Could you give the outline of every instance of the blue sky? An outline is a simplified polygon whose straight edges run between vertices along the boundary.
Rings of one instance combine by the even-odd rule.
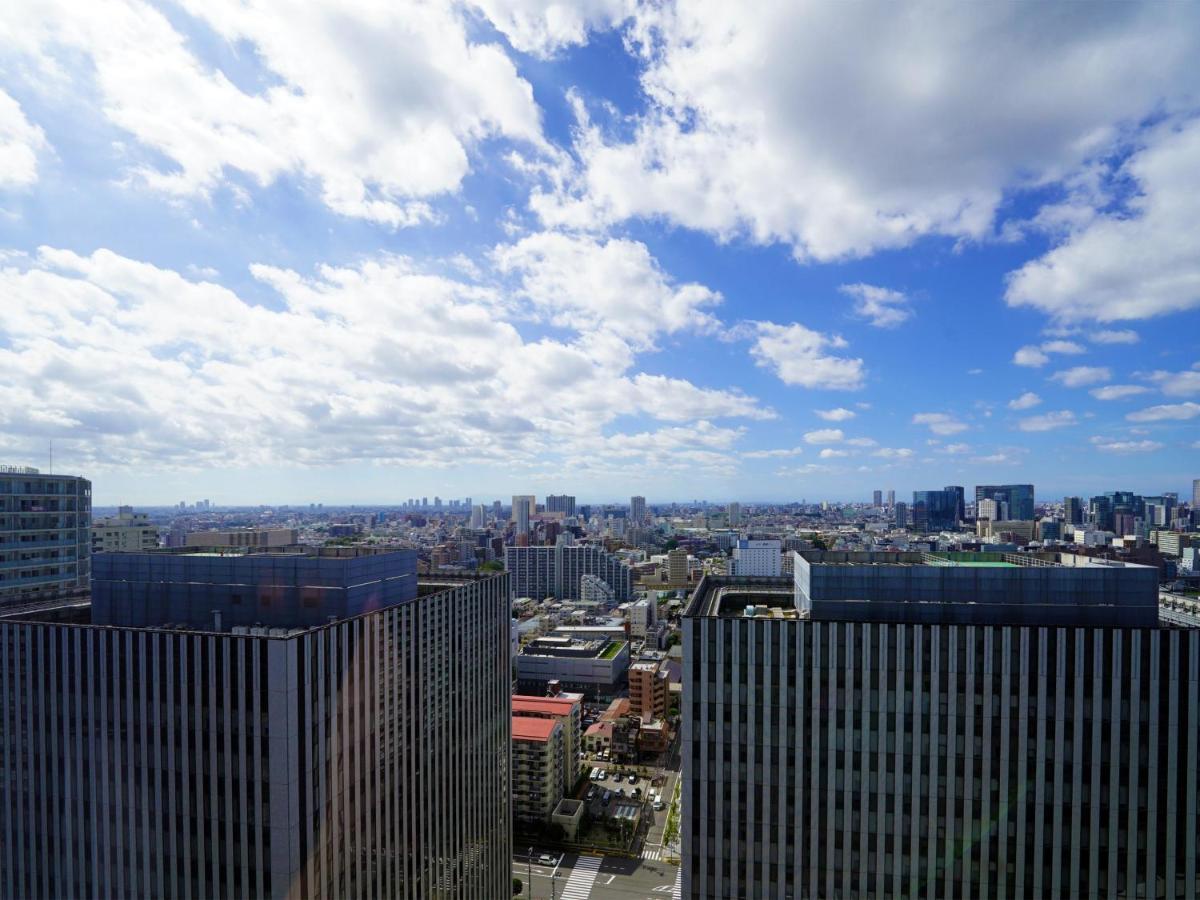
[[[1033,481],[1041,498],[1120,489],[1186,492],[1200,468],[1200,87],[1198,14],[1190,5],[963,5],[640,3],[624,0],[361,4],[313,2],[284,14],[271,3],[164,3],[9,3],[0,19],[0,459],[43,466],[51,439],[57,468],[91,475],[98,502],[394,502],[413,496],[570,492],[584,499],[867,499],[874,488],[908,491],[954,483]]]

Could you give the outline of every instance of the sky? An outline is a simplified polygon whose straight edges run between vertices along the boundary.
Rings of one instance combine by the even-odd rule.
[[[571,493],[583,500],[861,500],[878,490],[1033,481],[1040,499],[1118,489],[1187,494],[1200,468],[1200,7],[1193,4],[948,4],[481,0],[459,3],[212,0],[149,4],[127,0],[12,0],[0,6],[0,463],[54,468],[91,477],[96,503],[393,503],[412,497]]]

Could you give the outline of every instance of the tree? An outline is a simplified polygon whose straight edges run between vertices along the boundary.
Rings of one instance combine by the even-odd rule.
[[[504,564],[498,560],[486,561],[479,566],[480,570],[493,571],[504,571]]]
[[[513,877],[512,882],[512,890],[513,896],[517,896],[521,894],[523,889],[523,883],[520,878]]]
[[[667,540],[664,545],[666,550],[673,550],[678,548],[678,541],[673,538]]]

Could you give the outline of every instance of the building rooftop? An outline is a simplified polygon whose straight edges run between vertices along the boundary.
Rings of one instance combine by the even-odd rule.
[[[512,740],[520,740],[544,742],[549,741],[553,734],[555,728],[560,727],[556,720],[527,716],[513,716],[512,717]]]
[[[512,712],[539,713],[546,715],[569,715],[571,711],[579,706],[578,701],[558,698],[537,697],[526,695],[512,695]]]

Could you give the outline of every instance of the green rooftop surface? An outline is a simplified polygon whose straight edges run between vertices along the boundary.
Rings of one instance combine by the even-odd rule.
[[[1004,568],[1019,568],[1015,564],[1006,562],[992,561],[953,561],[953,565],[960,567]]]
[[[600,657],[602,659],[608,660],[614,658],[619,652],[624,643],[625,642],[615,641],[609,644],[602,653]]]

